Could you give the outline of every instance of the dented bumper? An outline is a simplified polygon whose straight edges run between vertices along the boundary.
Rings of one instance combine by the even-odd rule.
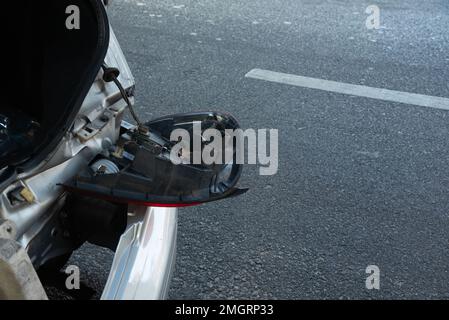
[[[147,300],[166,299],[170,281],[174,267],[176,252],[177,224],[177,208],[137,207],[131,207],[128,214],[128,226],[121,238],[115,254],[110,274],[101,298],[105,300]]]

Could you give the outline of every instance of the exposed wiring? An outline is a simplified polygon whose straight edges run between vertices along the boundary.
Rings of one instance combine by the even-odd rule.
[[[139,130],[143,130],[145,128],[135,112],[133,107],[130,101],[127,93],[118,79],[120,72],[117,68],[112,67],[108,67],[106,64],[101,65],[104,73],[103,74],[103,80],[106,82],[114,82],[116,86],[117,86],[120,92],[122,97],[125,101],[131,114],[137,125]]]

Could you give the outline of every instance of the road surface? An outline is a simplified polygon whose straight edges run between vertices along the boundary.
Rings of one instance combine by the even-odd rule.
[[[274,128],[279,130],[279,170],[275,176],[260,176],[257,165],[246,166],[240,185],[251,189],[245,196],[180,211],[177,263],[170,293],[172,299],[282,299],[449,298],[449,111],[443,109],[448,99],[431,100],[449,97],[449,3],[445,0],[382,0],[376,1],[338,0],[118,0],[111,3],[110,20],[137,80],[137,108],[141,117],[148,119],[172,113],[213,109],[230,112],[238,118],[243,128]],[[86,245],[69,262],[80,266],[83,283],[92,290],[91,298],[99,298],[113,256],[109,251]],[[365,283],[369,264],[380,268],[380,290],[367,290]],[[380,29],[366,28],[367,7],[374,4],[380,8]],[[329,80],[339,88],[356,85],[356,91],[330,90]],[[262,69],[262,80],[250,76]],[[287,74],[280,81],[272,73]],[[55,291],[52,298],[67,298]],[[392,96],[379,89],[395,91]]]

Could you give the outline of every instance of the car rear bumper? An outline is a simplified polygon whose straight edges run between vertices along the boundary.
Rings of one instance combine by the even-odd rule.
[[[111,270],[104,290],[101,299],[106,300],[149,300],[166,299],[171,278],[173,272],[176,254],[177,222],[177,208],[137,207],[129,208],[128,219],[129,223],[127,229],[121,238],[115,254]]]

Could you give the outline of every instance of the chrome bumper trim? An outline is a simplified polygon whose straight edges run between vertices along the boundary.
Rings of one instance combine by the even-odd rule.
[[[177,220],[177,208],[135,207],[129,210],[129,221],[127,229],[121,238],[115,254],[111,270],[101,300],[149,300],[166,299],[176,256]]]

